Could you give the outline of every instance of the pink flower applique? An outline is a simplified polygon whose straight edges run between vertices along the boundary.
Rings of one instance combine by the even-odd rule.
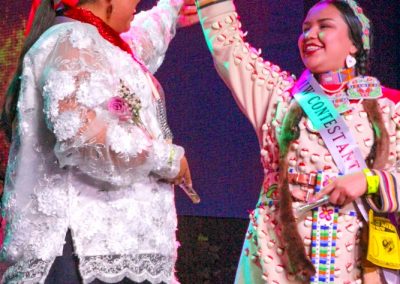
[[[321,209],[322,211],[319,216],[322,219],[326,219],[328,221],[332,220],[333,209],[328,209],[327,207],[323,206]]]
[[[120,87],[118,93],[119,95],[111,98],[108,103],[108,111],[115,115],[122,121],[126,121],[130,120],[134,123],[138,125],[142,125],[140,117],[140,111],[142,106],[140,98],[126,86],[124,82],[120,79]]]
[[[109,112],[110,112],[118,117],[121,121],[126,121],[132,117],[132,114],[128,102],[124,99],[120,97],[115,96],[110,99],[108,103],[108,108]]]

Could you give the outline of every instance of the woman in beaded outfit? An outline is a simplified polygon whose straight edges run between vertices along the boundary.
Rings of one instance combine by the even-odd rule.
[[[197,0],[198,10],[206,39],[219,74],[231,90],[236,101],[255,129],[259,140],[265,176],[257,208],[250,214],[250,222],[236,277],[236,283],[343,283],[380,282],[379,270],[372,265],[365,269],[361,267],[361,247],[360,236],[367,205],[377,212],[398,214],[400,193],[396,184],[397,172],[394,166],[397,160],[400,141],[397,137],[399,126],[398,109],[395,101],[389,98],[389,92],[381,87],[377,78],[367,77],[368,57],[370,48],[369,21],[354,1],[323,0],[319,2],[308,11],[298,43],[302,60],[307,69],[297,82],[286,72],[262,58],[245,40],[232,0]],[[297,207],[319,200],[324,196],[330,203],[319,206],[313,212],[295,216]],[[396,278],[399,271],[386,270],[384,276]]]
[[[136,7],[140,0],[87,0],[63,1],[43,0],[38,9],[30,32],[26,40],[15,77],[8,91],[2,121],[12,140],[3,199],[3,213],[7,221],[6,237],[0,255],[11,265],[3,276],[2,283],[44,283],[55,258],[62,255],[67,230],[71,231],[75,254],[79,260],[79,271],[83,283],[89,283],[96,279],[113,284],[126,278],[135,283],[177,283],[174,274],[174,266],[177,256],[177,244],[175,234],[177,227],[173,183],[191,183],[190,174],[183,148],[172,143],[172,136],[166,121],[162,89],[152,75],[162,63],[169,43],[174,36],[183,0],[160,0],[153,9],[139,14],[133,19]]]

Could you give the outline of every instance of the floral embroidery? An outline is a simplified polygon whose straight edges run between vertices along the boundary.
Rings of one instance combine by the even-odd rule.
[[[83,125],[82,119],[80,118],[79,113],[71,111],[68,111],[61,113],[56,121],[55,120],[54,127],[54,132],[57,138],[61,141],[65,141],[72,138],[76,136]]]
[[[116,124],[114,127],[108,129],[107,134],[107,140],[112,150],[118,153],[129,154],[127,155],[135,156],[141,153],[149,148],[152,143],[142,130],[135,128],[128,130]],[[125,139],[120,139],[123,137]]]
[[[69,37],[71,43],[73,48],[82,49],[89,48],[90,46],[93,42],[92,38],[87,36],[86,33],[82,32],[81,30],[77,30],[73,29]]]
[[[113,92],[113,81],[111,77],[103,71],[91,72],[88,75],[86,71],[80,73],[82,74],[77,74],[77,76],[81,77],[79,84],[79,88],[76,93],[77,102],[85,106],[90,108],[94,108],[100,104],[108,100],[112,96]]]
[[[324,206],[321,208],[322,212],[321,212],[319,217],[322,219],[326,219],[328,221],[332,220],[333,210],[334,209],[328,209],[328,208]]]

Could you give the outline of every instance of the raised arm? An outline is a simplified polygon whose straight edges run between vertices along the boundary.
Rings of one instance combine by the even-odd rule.
[[[293,86],[293,79],[289,76],[287,72],[282,72],[279,67],[263,59],[257,51],[244,41],[244,34],[241,29],[241,24],[238,18],[233,1],[220,1],[207,0],[203,1],[196,1],[198,8],[201,23],[208,47],[213,57],[216,68],[219,74],[231,91],[240,108],[248,118],[258,133],[265,121],[268,110],[275,107],[278,100],[288,100],[289,94],[287,91]]]
[[[132,49],[138,57],[149,69],[153,73],[155,73],[163,61],[169,44],[176,33],[176,23],[178,15],[183,3],[183,0],[160,0],[157,5],[148,11],[142,12],[136,15],[132,23],[129,31],[121,35],[123,39],[129,43]]]
[[[183,148],[152,137],[144,124],[140,122],[140,108],[132,109],[133,104],[145,103],[145,97],[137,96],[129,90],[135,83],[130,81],[129,77],[125,78],[125,82],[111,71],[111,65],[103,54],[89,40],[78,45],[74,41],[79,34],[75,29],[66,39],[61,41],[55,49],[40,80],[43,84],[43,91],[45,119],[49,129],[54,133],[57,140],[55,151],[61,166],[74,166],[91,177],[120,186],[125,186],[153,174],[165,179],[172,179],[178,174],[180,161],[184,153]]]

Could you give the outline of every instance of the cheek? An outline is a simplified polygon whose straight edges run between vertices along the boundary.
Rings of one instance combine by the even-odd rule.
[[[302,55],[303,47],[304,40],[304,36],[303,34],[299,36],[298,41],[298,47],[300,54],[301,55]]]

